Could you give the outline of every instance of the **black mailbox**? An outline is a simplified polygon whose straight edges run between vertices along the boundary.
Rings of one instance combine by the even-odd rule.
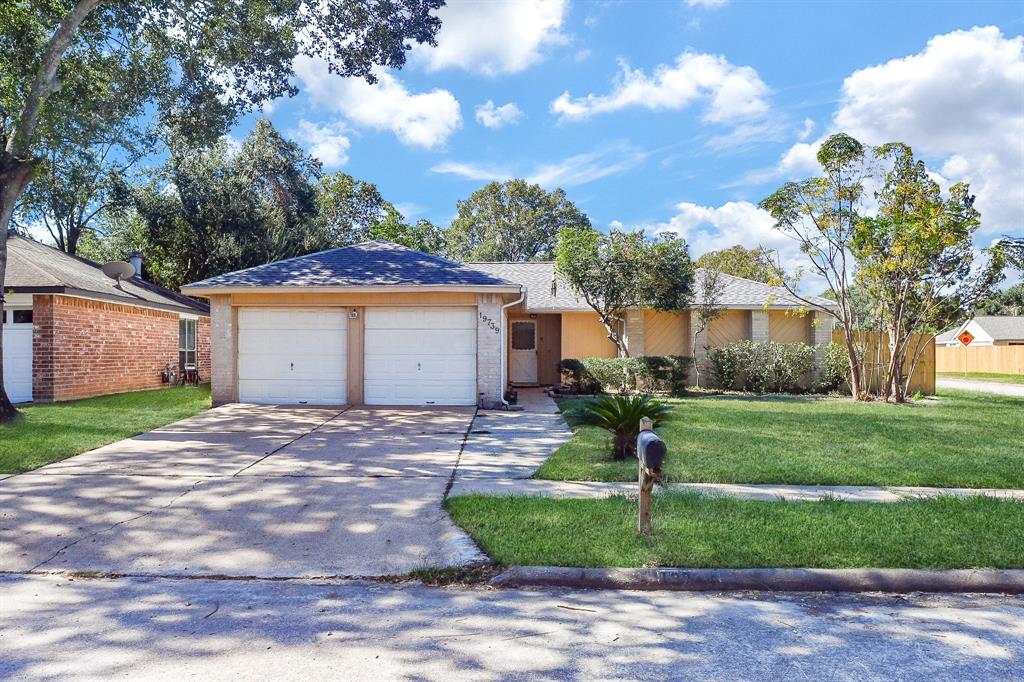
[[[639,433],[637,439],[637,456],[642,466],[649,471],[655,472],[659,472],[665,457],[667,450],[665,443],[653,431],[645,430]]]

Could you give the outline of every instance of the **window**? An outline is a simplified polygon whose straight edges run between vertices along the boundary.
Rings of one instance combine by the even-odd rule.
[[[535,346],[535,322],[513,322],[511,326],[511,346],[513,350],[534,350]]]
[[[32,324],[33,320],[33,312],[31,309],[25,310],[26,309],[16,310],[11,310],[12,316],[12,320],[14,324]]]
[[[197,321],[194,319],[185,319],[183,318],[179,320],[179,370],[183,372],[187,365],[194,369],[196,366],[196,329]]]

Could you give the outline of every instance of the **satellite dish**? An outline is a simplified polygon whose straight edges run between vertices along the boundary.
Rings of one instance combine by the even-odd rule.
[[[129,279],[136,274],[134,266],[128,262],[120,261],[111,261],[102,266],[102,272],[109,278],[116,280],[116,287],[119,288],[123,279]]]

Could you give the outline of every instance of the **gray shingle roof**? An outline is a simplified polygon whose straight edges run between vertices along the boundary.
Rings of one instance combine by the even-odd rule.
[[[978,316],[972,319],[996,341],[1015,341],[1024,340],[1024,316]]]
[[[467,263],[470,267],[522,285],[527,289],[526,308],[531,311],[560,311],[589,310],[589,308],[561,278],[556,276],[554,262],[533,262],[523,263],[491,262],[487,263]],[[807,306],[781,287],[773,287],[763,283],[723,274],[723,290],[721,301],[722,307],[749,308],[760,308],[766,305],[773,308],[797,308]],[[807,297],[818,305],[830,306],[834,304],[829,300],[814,296]],[[701,280],[698,270],[696,281],[699,287]],[[700,298],[700,292],[695,292],[695,298]]]
[[[195,300],[147,282],[137,277],[122,281],[121,288],[115,287],[115,281],[103,275],[100,264],[84,258],[69,255],[57,249],[23,237],[9,236],[8,241],[8,260],[3,283],[3,289],[18,292],[86,293],[128,304],[147,304],[205,314],[209,311],[207,306]]]
[[[321,287],[354,286],[501,286],[512,287],[516,285],[490,273],[485,272],[438,257],[385,241],[372,241],[297,257],[220,275],[187,285],[196,288],[221,287]]]

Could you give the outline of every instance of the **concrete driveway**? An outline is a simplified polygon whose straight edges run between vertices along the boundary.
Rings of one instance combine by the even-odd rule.
[[[367,576],[404,573],[421,567],[461,565],[482,558],[472,541],[453,524],[440,505],[475,414],[473,408],[336,408],[229,405],[28,473],[0,480],[0,571],[63,571],[172,576],[209,575],[275,577]]]

